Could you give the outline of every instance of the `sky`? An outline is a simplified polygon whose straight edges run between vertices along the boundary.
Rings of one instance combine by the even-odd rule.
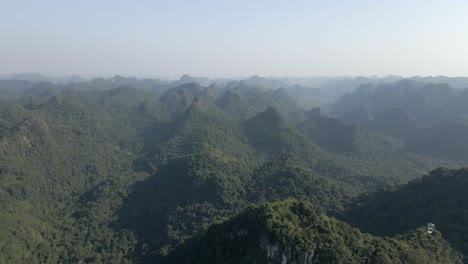
[[[228,1],[218,0],[174,0],[170,1],[146,0],[76,0],[0,0],[0,73],[5,74],[31,72],[88,75],[111,75],[118,74],[126,76],[176,78],[183,74],[216,78],[228,78],[257,75],[306,77],[319,76],[362,76],[395,74],[405,76],[422,75],[468,76],[468,0],[407,0],[305,1],[245,0]]]

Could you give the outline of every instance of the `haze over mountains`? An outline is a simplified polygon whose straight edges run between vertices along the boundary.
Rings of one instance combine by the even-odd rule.
[[[62,81],[13,77],[0,81],[0,218],[0,260],[6,263],[372,263],[461,263],[468,254],[466,239],[466,169],[460,169],[468,163],[468,91],[463,88],[465,78],[434,77],[402,79],[395,76],[380,78],[265,78],[256,76],[242,80],[215,80],[185,76],[175,81],[116,77],[87,80]],[[423,227],[433,221],[438,230],[429,236]]]
[[[72,263],[85,264],[176,264],[195,263],[232,264],[382,264],[468,263],[468,45],[468,1],[401,1],[263,1],[199,1],[97,1],[23,0],[0,2],[0,264]]]

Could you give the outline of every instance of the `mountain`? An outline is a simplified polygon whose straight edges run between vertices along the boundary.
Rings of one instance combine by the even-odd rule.
[[[212,224],[223,221],[239,212],[249,204],[267,201],[275,201],[291,197],[301,198],[315,203],[323,210],[335,212],[342,209],[341,205],[350,197],[355,196],[354,190],[323,176],[319,175],[307,168],[301,160],[289,154],[285,154],[260,166],[253,168],[244,161],[236,159],[216,149],[209,148],[194,154],[172,160],[165,165],[161,165],[155,174],[133,185],[128,195],[123,201],[122,205],[117,213],[118,217],[115,226],[118,230],[127,230],[135,234],[142,245],[135,248],[144,263],[151,263],[154,258],[168,254],[177,246],[196,234],[205,230]]]
[[[354,152],[356,151],[353,137],[358,133],[360,128],[354,125],[347,125],[336,119],[317,114],[311,117],[298,125],[299,129],[307,135],[316,143],[321,147],[333,152],[341,153]]]
[[[238,215],[223,223],[211,227],[204,233],[184,243],[162,261],[165,263],[316,263],[462,263],[461,255],[451,248],[438,231],[428,236],[424,228],[418,228],[404,235],[391,238],[383,238],[361,233],[359,230],[325,215],[309,203],[292,200],[251,206]]]
[[[389,108],[375,115],[374,120],[370,126],[373,130],[392,137],[404,139],[409,140],[417,140],[423,136],[423,126],[419,124],[411,114],[407,111],[403,109],[399,108]]]
[[[185,74],[181,76],[181,78],[173,83],[173,86],[178,86],[191,83],[195,83],[201,86],[208,86],[214,83],[214,81],[209,79],[205,77],[193,77],[187,74]]]
[[[244,132],[248,139],[251,146],[257,150],[263,153],[268,157],[275,157],[281,154],[290,152],[302,157],[311,164],[322,158],[325,158],[327,154],[319,148],[311,141],[299,131],[288,123],[278,112],[275,108],[270,107],[266,110],[247,120],[243,124]]]
[[[468,247],[466,243],[468,236],[468,229],[466,223],[468,223],[468,195],[466,191],[468,187],[468,169],[451,170],[440,168],[419,179],[397,188],[379,191],[359,197],[357,201],[353,201],[342,219],[365,232],[388,236],[402,233],[417,227],[422,223],[431,222],[435,223],[437,229],[441,231],[454,248],[468,256]]]
[[[37,97],[41,98],[42,97],[47,98],[57,94],[59,91],[58,87],[54,84],[50,82],[41,82],[37,84],[36,84],[23,92],[23,95],[28,96]]]
[[[300,104],[302,108],[307,109],[311,109],[311,108],[319,106],[322,102],[322,94],[321,90],[317,88],[313,88],[301,85],[296,84],[296,85],[282,88],[290,95]]]
[[[261,77],[257,75],[254,75],[249,78],[241,80],[239,84],[245,86],[251,86],[262,87],[275,90],[276,89],[287,86],[287,84],[285,81],[278,78],[265,77]]]
[[[7,101],[16,100],[20,99],[22,96],[24,91],[30,88],[34,85],[32,82],[24,80],[10,80],[6,79],[8,80],[0,80],[0,99],[3,100]]]
[[[32,108],[26,108],[16,103],[2,104],[1,114],[0,163],[0,199],[3,206],[0,210],[0,218],[3,223],[0,228],[0,260],[10,263],[41,263],[74,262],[86,259],[90,261],[99,258],[109,262],[113,258],[118,260],[128,252],[124,248],[133,244],[131,236],[123,233],[118,235],[109,228],[113,208],[118,206],[120,197],[129,184],[143,175],[124,169],[132,166],[131,162],[138,148],[133,134],[146,122],[145,117],[135,111],[136,105],[122,104],[118,106],[118,113],[98,103],[110,95],[99,93],[61,93]],[[101,254],[94,251],[92,247],[100,247],[108,253]],[[93,237],[90,248],[86,248],[86,237]],[[103,198],[92,198],[89,194],[96,192],[93,196]],[[131,119],[121,117],[133,115]],[[118,243],[112,245],[102,241]]]
[[[98,78],[88,81],[86,81],[76,76],[73,76],[69,78],[51,78],[40,75],[33,74],[30,79],[27,74],[26,77],[16,76],[12,76],[17,79],[10,79],[0,80],[0,99],[7,100],[17,100],[24,96],[41,97],[49,97],[57,94],[61,91],[85,91],[108,90],[118,88],[123,86],[127,87],[131,87],[144,90],[156,95],[159,95],[169,88],[174,85],[157,79],[146,79],[126,78],[118,75],[108,79]]]
[[[425,85],[421,88],[421,93],[424,98],[424,100],[427,104],[433,108],[438,108],[449,104],[453,102],[457,98],[458,92],[454,89],[448,84],[439,82],[440,83],[429,83]],[[463,88],[468,88],[467,86]]]
[[[258,109],[250,104],[246,101],[238,94],[231,89],[227,91],[215,101],[217,105],[230,115],[240,120],[244,120],[249,118],[253,116],[257,113]]]
[[[50,77],[40,73],[21,73],[17,74],[14,74],[7,76],[8,79],[15,80],[27,81],[34,82],[50,81],[54,79],[53,77]]]
[[[314,208],[334,215],[342,215],[346,204],[362,193],[405,183],[439,166],[455,167],[462,162],[446,161],[413,153],[400,140],[381,135],[359,126],[346,124],[334,118],[322,115],[318,107],[306,112],[285,89],[269,89],[232,82],[229,87],[216,84],[206,87],[196,83],[177,85],[172,82],[161,82],[116,76],[110,79],[101,79],[65,85],[54,83],[27,83],[14,98],[0,103],[0,234],[0,263],[153,263],[206,231],[213,225],[227,221],[250,205],[293,198],[313,203]],[[13,82],[9,88],[22,87],[22,83]],[[435,258],[445,259],[445,253],[437,252]]]
[[[413,142],[408,148],[415,152],[417,152],[429,156],[454,160],[464,161],[468,160],[468,120],[459,120],[457,121],[448,121],[437,124],[425,131],[426,135]]]
[[[341,120],[348,123],[355,124],[359,125],[359,126],[367,128],[370,127],[371,123],[373,122],[374,118],[366,108],[362,106],[360,106],[338,117]]]
[[[321,174],[326,175],[340,180],[348,182],[356,186],[365,182],[371,185],[391,184],[405,182],[429,171],[436,168],[434,165],[452,167],[457,165],[450,162],[416,154],[408,150],[401,140],[396,139],[382,135],[353,124],[347,124],[337,119],[316,113],[312,115],[306,120],[298,125],[303,134],[307,135],[311,140],[314,143],[322,149],[333,154],[330,158],[334,161],[335,167],[344,166],[348,172],[344,173],[332,173],[328,172],[319,166],[315,169]],[[396,119],[398,123],[401,119]],[[361,180],[356,181],[356,177]]]
[[[169,129],[167,138],[163,139],[155,149],[156,153],[160,160],[170,159],[176,157],[194,153],[207,148],[217,149],[223,153],[253,162],[258,159],[253,158],[254,152],[248,145],[245,138],[242,133],[238,123],[227,115],[211,101],[204,97],[196,97],[193,101],[189,108],[165,127],[164,129]]]
[[[284,89],[271,90],[258,86],[248,86],[241,83],[239,85],[232,89],[232,91],[239,95],[243,101],[250,105],[256,111],[252,114],[256,114],[262,112],[271,107],[274,108],[291,123],[296,123],[303,119],[304,110],[302,110],[300,106],[295,99],[288,94]]]
[[[420,122],[430,125],[438,121],[432,113],[437,110],[441,109],[455,102],[460,92],[443,83],[425,83],[414,81],[410,79],[404,79],[394,83],[364,84],[358,87],[353,93],[345,94],[342,98],[330,105],[330,113],[337,116],[344,116],[356,109],[362,107],[366,109],[370,114],[374,116],[388,109],[393,109],[398,108],[405,109]]]
[[[257,203],[262,202],[281,200],[292,197],[310,202],[323,209],[335,213],[342,210],[342,205],[351,197],[356,195],[355,190],[352,188],[327,177],[322,176],[308,168],[301,159],[291,154],[283,154],[277,158],[269,161],[253,170],[248,187],[249,201]]]
[[[91,90],[105,90],[114,89],[123,86],[128,86],[136,88],[145,90],[159,95],[172,86],[169,83],[158,79],[139,79],[132,77],[127,78],[119,75],[113,77],[108,79],[102,78],[96,78],[92,80],[88,81],[72,82],[62,86],[63,89],[68,90],[90,91]]]
[[[188,84],[183,84],[179,86],[169,89],[163,93],[159,100],[166,105],[167,111],[171,113],[173,116],[177,116],[186,110],[190,106],[193,101],[195,97],[200,96],[203,92],[204,88],[196,83],[186,83]]]
[[[427,114],[435,121],[431,124],[435,124],[446,121],[456,121],[460,119],[468,117],[468,104],[466,103],[468,100],[468,89],[460,91],[457,95],[456,99],[452,101],[448,104],[440,107]]]
[[[299,129],[320,147],[336,154],[347,155],[352,155],[360,157],[380,157],[386,160],[385,156],[394,159],[399,155],[403,155],[403,145],[397,140],[392,139],[370,131],[366,129],[353,124],[347,124],[337,119],[319,114],[313,116],[298,125]]]
[[[173,159],[165,165],[160,166],[157,173],[132,186],[129,193],[116,213],[118,217],[114,223],[115,228],[124,232],[130,231],[137,237],[140,244],[134,248],[138,254],[138,258],[145,263],[152,263],[152,259],[167,252],[185,240],[216,222],[227,218],[245,206],[245,183],[249,177],[248,166],[228,157],[215,150],[200,151],[196,154]]]
[[[468,88],[468,78],[466,77],[457,77],[437,76],[431,76],[423,77],[419,76],[415,76],[410,78],[410,79],[421,82],[428,83],[442,83],[447,84],[452,87],[456,89],[464,89]]]

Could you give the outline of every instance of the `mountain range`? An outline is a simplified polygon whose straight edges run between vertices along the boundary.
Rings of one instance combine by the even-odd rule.
[[[184,76],[178,81],[116,77],[64,83],[23,80],[0,80],[0,230],[0,262],[11,263],[364,263],[462,263],[467,253],[465,238],[468,234],[463,226],[466,208],[464,195],[467,155],[463,100],[466,91],[443,84],[433,84],[426,80],[399,80],[389,83],[366,79],[337,78],[333,82],[359,87],[330,105],[325,102],[348,87],[336,85],[334,92],[322,90],[333,81],[314,79],[317,88],[311,88],[312,79],[281,79],[254,77],[244,80],[214,80]],[[430,236],[424,231],[427,222],[436,223],[436,231]]]

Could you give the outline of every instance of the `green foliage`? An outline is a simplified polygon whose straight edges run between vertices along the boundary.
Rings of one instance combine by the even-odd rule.
[[[7,262],[45,263],[86,261],[99,263],[113,260],[124,262],[130,246],[134,243],[132,235],[128,232],[116,233],[105,225],[112,221],[113,207],[119,206],[119,200],[109,200],[117,193],[125,194],[125,190],[132,181],[141,177],[130,170],[132,158],[133,146],[127,143],[132,130],[111,129],[126,121],[118,118],[125,114],[119,114],[98,101],[99,96],[107,97],[111,95],[95,93],[76,94],[62,93],[33,108],[22,108],[18,105],[3,105],[2,115],[3,121],[2,138],[0,144],[0,198],[3,205],[0,212],[3,224],[0,229],[0,240],[2,244],[0,259]],[[88,200],[88,194],[93,190],[110,202]],[[133,110],[134,106],[126,105],[119,105],[120,112],[127,111],[127,117]],[[113,119],[105,119],[110,115],[109,111],[115,112]],[[99,185],[107,187],[99,191]],[[106,193],[106,189],[112,188],[111,192]]]
[[[169,247],[179,243],[196,232],[205,228],[210,224],[231,214],[236,210],[243,207],[245,193],[243,184],[246,172],[239,170],[243,166],[234,161],[215,152],[206,152],[172,161],[160,169],[157,174],[133,186],[132,191],[125,201],[125,203],[119,212],[118,227],[132,230],[142,237],[146,242],[151,244],[153,250],[160,248]]]
[[[218,100],[218,104],[229,113],[234,116],[244,119],[250,118],[259,113],[262,112],[271,107],[276,109],[284,116],[288,118],[292,123],[296,123],[302,120],[304,112],[299,105],[284,89],[272,90],[264,88],[264,87],[248,85],[243,82],[227,91],[225,95]]]
[[[456,167],[457,163],[449,161],[433,159],[408,152],[401,141],[372,132],[355,125],[348,125],[336,119],[324,116],[319,113],[312,116],[305,121],[299,124],[299,129],[322,148],[334,153],[333,157],[329,157],[325,164],[316,168],[318,172],[355,185],[359,185],[366,181],[369,186],[377,186],[392,185],[413,179],[415,175],[420,175],[425,173],[440,166],[451,167]],[[329,162],[333,162],[330,167],[335,168],[341,166],[346,168],[345,172],[331,173],[324,170]]]
[[[435,112],[446,112],[441,110],[451,105],[459,103],[457,99],[458,91],[443,83],[426,83],[405,79],[393,83],[365,84],[361,85],[352,93],[344,95],[341,99],[331,105],[331,111],[336,114],[341,115],[360,107],[365,107],[372,115],[376,115],[388,109],[395,108],[400,108],[405,109],[418,120],[424,123],[433,123],[439,121],[441,114],[434,115]],[[451,116],[446,115],[442,118],[446,119]]]
[[[342,216],[344,220],[358,227],[364,231],[380,235],[392,235],[407,231],[427,222],[433,222],[452,246],[468,256],[468,248],[466,242],[468,238],[468,207],[468,196],[466,190],[468,186],[468,169],[455,170],[439,169],[420,179],[397,188],[363,195],[349,205],[348,211]]]
[[[260,202],[281,200],[292,197],[307,200],[320,207],[331,211],[336,212],[341,210],[341,205],[350,197],[354,196],[355,194],[353,189],[338,183],[328,178],[315,173],[305,166],[303,162],[298,158],[290,154],[285,154],[276,159],[271,161],[254,170],[249,187],[250,201],[257,203]]]
[[[344,202],[367,190],[398,183],[417,176],[440,161],[387,149],[398,145],[393,141],[354,130],[349,138],[352,154],[334,151],[316,137],[315,131],[340,130],[340,124],[335,128],[319,122],[311,131],[296,128],[293,124],[303,120],[303,112],[282,89],[275,91],[237,84],[223,95],[219,89],[190,83],[175,87],[155,80],[139,80],[117,76],[108,80],[101,79],[51,88],[47,83],[28,92],[31,96],[0,105],[0,263],[152,263],[156,257],[170,253],[174,248],[200,233],[238,213],[250,204],[275,201],[291,197],[312,202],[321,210],[336,214],[342,210]],[[300,231],[308,231],[293,226],[300,222],[277,220],[295,232],[284,234],[283,238],[293,235],[301,249],[307,248],[308,239],[302,242]],[[348,149],[348,142],[337,141],[336,149]],[[263,256],[254,247],[248,256]],[[243,252],[231,251],[232,257]],[[348,255],[346,250],[338,254]]]
[[[431,235],[426,234],[425,229],[420,228],[405,235],[394,238],[382,238],[364,234],[358,230],[325,215],[308,203],[294,200],[286,200],[279,202],[258,205],[249,207],[240,214],[221,224],[212,226],[207,232],[188,241],[165,258],[163,262],[170,263],[285,263],[350,263],[462,263],[461,255],[451,249],[438,232]]]

